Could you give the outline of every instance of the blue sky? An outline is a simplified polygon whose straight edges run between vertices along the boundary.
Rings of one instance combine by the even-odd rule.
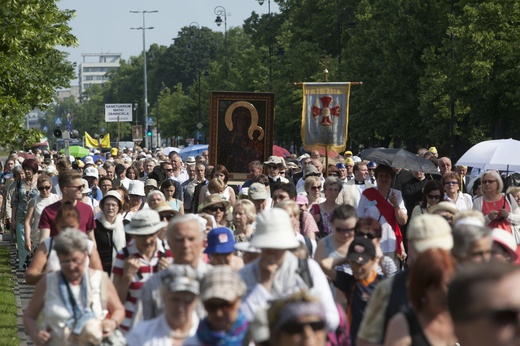
[[[68,59],[79,64],[82,60],[81,53],[122,53],[122,58],[127,59],[131,56],[142,54],[142,30],[130,30],[131,27],[142,27],[142,14],[131,14],[131,10],[156,10],[160,12],[146,15],[146,27],[155,27],[146,31],[146,48],[155,43],[169,46],[172,42],[172,38],[176,37],[181,27],[186,26],[193,22],[197,22],[201,27],[205,26],[215,30],[224,31],[224,24],[219,27],[214,23],[216,17],[214,10],[216,6],[223,6],[228,13],[227,23],[229,28],[235,26],[241,26],[244,20],[250,16],[253,11],[263,14],[268,12],[268,0],[261,7],[256,0],[92,0],[62,0],[58,2],[59,9],[76,9],[76,16],[71,21],[72,32],[77,38],[79,42],[79,47],[62,49],[71,54]],[[278,6],[271,0],[271,12],[278,12]]]

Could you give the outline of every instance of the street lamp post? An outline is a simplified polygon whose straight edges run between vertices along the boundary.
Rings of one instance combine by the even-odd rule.
[[[222,6],[219,6],[215,7],[214,12],[217,16],[215,20],[215,23],[220,27],[223,21],[224,23],[224,35],[225,43],[224,41],[225,49],[225,73],[226,79],[228,76],[228,61],[227,40],[227,16],[231,16],[231,13],[227,13],[225,8]],[[224,17],[224,19],[221,18]]]
[[[143,65],[144,87],[144,119],[143,128],[146,129],[148,115],[148,111],[149,103],[148,105],[147,86],[147,65],[146,52],[145,35],[145,31],[153,29],[155,27],[146,27],[145,22],[145,15],[148,13],[157,13],[157,10],[150,11],[146,10],[141,11],[130,11],[130,13],[142,13],[143,17],[143,23],[142,27],[138,27],[136,28],[132,27],[131,29],[136,30],[142,30],[143,44]],[[150,149],[151,145],[149,142],[147,135],[145,141],[145,146]]]
[[[269,33],[268,44],[269,66],[269,88],[272,89],[272,61],[271,63],[272,55],[272,39],[271,18],[271,11],[270,0],[268,0],[268,29]],[[264,4],[265,0],[256,0],[259,4],[261,6]]]
[[[201,65],[200,60],[200,45],[197,45],[197,48],[195,53],[196,55],[195,63],[198,82],[198,122],[202,121],[201,120],[201,73],[200,69]],[[195,35],[194,31],[190,29],[190,38],[192,41],[199,38]],[[189,25],[190,28],[195,26],[199,31],[200,29],[200,25],[196,22],[191,22]]]

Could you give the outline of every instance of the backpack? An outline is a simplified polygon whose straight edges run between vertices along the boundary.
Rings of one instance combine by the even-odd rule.
[[[336,307],[338,311],[340,317],[339,324],[336,330],[332,331],[327,334],[327,346],[350,346],[350,328],[345,311],[340,305],[336,303]]]

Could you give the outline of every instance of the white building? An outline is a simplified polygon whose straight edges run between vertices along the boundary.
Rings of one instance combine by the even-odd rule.
[[[78,85],[74,85],[70,87],[72,88],[66,89],[61,89],[56,91],[56,98],[58,101],[62,101],[72,96],[73,96],[77,104],[78,101],[79,103],[79,95],[80,97],[79,91],[79,87]]]
[[[93,84],[103,85],[108,79],[107,73],[112,71],[118,69],[120,65],[121,53],[86,53],[82,54],[83,60],[79,67],[79,92],[81,96]]]

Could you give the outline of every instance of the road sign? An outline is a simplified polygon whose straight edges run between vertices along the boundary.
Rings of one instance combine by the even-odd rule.
[[[148,117],[147,120],[147,125],[154,125],[154,121],[152,117]]]
[[[62,122],[62,119],[60,118],[56,118],[55,121],[55,125],[57,126],[61,126]]]
[[[43,132],[47,132],[48,131],[48,127],[46,126],[45,125],[42,129]]]
[[[105,104],[105,122],[132,122],[132,104]]]
[[[196,126],[199,130],[202,129],[203,125],[201,122],[198,122],[196,125]]]

